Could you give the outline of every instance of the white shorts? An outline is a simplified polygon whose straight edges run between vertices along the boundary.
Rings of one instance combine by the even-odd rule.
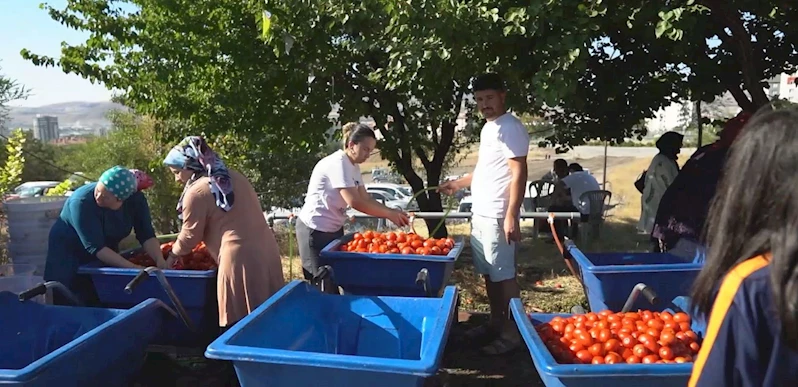
[[[499,282],[512,279],[516,276],[515,255],[517,246],[515,242],[508,243],[505,238],[503,227],[504,219],[488,218],[473,214],[472,219],[470,240],[475,271],[479,274],[488,276],[491,282]]]

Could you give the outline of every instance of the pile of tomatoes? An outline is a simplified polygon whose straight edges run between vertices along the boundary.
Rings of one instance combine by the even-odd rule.
[[[425,255],[448,255],[455,243],[453,239],[449,238],[424,238],[415,233],[395,232],[390,232],[382,233],[371,231],[366,231],[362,233],[355,233],[352,240],[340,247],[340,251],[385,254],[403,254],[408,255],[412,254]]]
[[[691,317],[683,312],[676,313],[643,311],[623,313],[603,311],[599,313],[591,313],[576,315],[567,318],[555,317],[550,322],[537,325],[536,329],[549,350],[558,363],[571,364],[594,364],[683,363],[692,362],[700,348],[697,334],[690,329]]]
[[[192,251],[190,254],[183,256],[177,261],[172,269],[179,270],[197,270],[202,271],[214,269],[218,266],[215,261],[210,255],[204,242],[200,242]],[[156,266],[155,261],[143,250],[130,257],[129,261],[135,264],[146,267],[152,266]],[[161,251],[165,260],[173,246],[174,242],[168,242],[161,245]]]

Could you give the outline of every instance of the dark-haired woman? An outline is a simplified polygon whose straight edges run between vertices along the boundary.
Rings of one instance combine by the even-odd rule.
[[[359,164],[366,161],[376,146],[376,137],[374,131],[366,125],[355,123],[347,123],[343,128],[344,148],[322,159],[315,165],[310,179],[304,204],[298,216],[296,232],[305,280],[312,281],[319,267],[319,253],[330,242],[343,236],[343,227],[347,217],[346,212],[348,206],[358,211],[377,217],[386,218],[400,227],[408,224],[408,216],[404,212],[386,207],[375,200],[367,193],[363,184]]]
[[[758,115],[751,120],[731,148],[715,198],[712,203],[707,223],[708,255],[703,269],[696,280],[693,298],[700,315],[708,316],[706,335],[694,365],[688,386],[798,386],[798,197],[796,190],[798,183],[798,112],[783,110]]]

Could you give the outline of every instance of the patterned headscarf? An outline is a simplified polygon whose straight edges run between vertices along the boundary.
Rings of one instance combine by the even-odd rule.
[[[187,169],[195,172],[186,184],[177,206],[177,210],[182,220],[182,204],[185,193],[189,186],[202,176],[208,176],[211,191],[216,199],[216,205],[224,211],[228,211],[232,208],[234,201],[234,194],[228,169],[215,152],[211,149],[203,138],[199,136],[187,136],[180,143],[170,150],[164,161],[165,165],[181,169]]]
[[[134,175],[136,180],[137,186],[137,191],[142,191],[151,187],[155,184],[152,179],[149,175],[142,171],[137,169],[129,169]]]
[[[99,180],[113,196],[120,200],[125,200],[138,190],[134,174],[129,170],[121,166],[115,166],[105,171],[101,176]]]

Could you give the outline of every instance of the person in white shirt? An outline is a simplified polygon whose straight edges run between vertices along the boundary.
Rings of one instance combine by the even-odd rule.
[[[589,215],[590,211],[590,202],[580,202],[581,195],[588,191],[601,190],[600,186],[595,177],[588,172],[584,171],[580,164],[576,163],[569,164],[569,175],[562,179],[564,184],[569,189],[571,201],[574,207],[578,209],[583,216]]]
[[[467,338],[477,342],[483,339],[494,339],[491,343],[482,349],[485,354],[498,355],[507,353],[520,347],[520,336],[508,313],[509,300],[520,297],[519,287],[516,278],[516,257],[517,245],[520,240],[520,212],[527,180],[527,157],[530,142],[527,129],[517,118],[507,111],[505,104],[506,92],[500,77],[495,74],[485,74],[476,78],[472,85],[478,108],[487,121],[481,130],[478,160],[473,173],[454,181],[445,182],[439,186],[439,191],[449,195],[462,188],[471,187],[473,203],[472,215],[471,248],[476,272],[484,276],[491,310],[491,318],[489,324],[477,327],[466,333]]]
[[[547,210],[551,212],[581,212],[580,222],[587,222],[589,215],[589,203],[580,203],[580,198],[583,193],[588,191],[601,189],[599,184],[595,178],[588,172],[584,171],[582,167],[577,163],[572,163],[567,168],[564,175],[555,183],[552,205]],[[554,226],[558,237],[561,241],[566,236],[573,238],[578,232],[578,222],[574,222],[570,230],[567,228],[568,220],[562,219],[558,219],[554,221]]]
[[[409,223],[407,214],[401,211],[389,208],[378,202],[366,192],[361,176],[359,165],[366,161],[376,146],[376,137],[374,131],[364,124],[348,123],[343,128],[344,148],[320,160],[313,169],[305,198],[305,202],[298,216],[296,227],[296,235],[305,279],[315,283],[315,277],[320,266],[319,253],[330,242],[343,236],[343,227],[347,219],[346,210],[351,207],[361,212],[377,217],[386,218],[398,226],[403,227]]]

